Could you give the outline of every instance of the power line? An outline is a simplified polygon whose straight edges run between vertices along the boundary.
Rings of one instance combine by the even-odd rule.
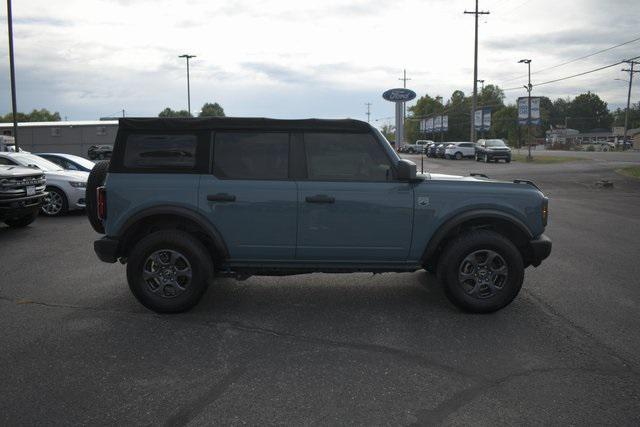
[[[531,74],[537,74],[553,69],[557,68],[597,55],[614,49],[625,45],[640,41],[640,37],[623,42],[619,44],[597,51],[587,55],[572,59],[568,61],[532,72]],[[516,77],[503,81],[503,83],[511,82],[518,79],[526,77],[526,75],[522,76]]]
[[[600,67],[594,69],[564,77],[543,82],[531,86],[535,87],[554,83],[566,80],[585,75],[599,71],[619,65],[624,63],[630,61],[640,58],[640,56],[636,56],[636,57],[625,60],[619,61],[615,63]],[[502,89],[504,91],[508,91],[520,89],[524,86],[519,86],[515,87]]]

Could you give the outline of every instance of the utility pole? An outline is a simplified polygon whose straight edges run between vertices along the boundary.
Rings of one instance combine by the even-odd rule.
[[[479,15],[488,15],[490,11],[479,11],[478,0],[475,0],[475,11],[464,11],[465,14],[475,14],[475,30],[474,53],[474,66],[473,89],[470,134],[471,142],[476,143],[475,117],[475,111],[477,108],[477,100],[478,66],[478,19]]]
[[[367,107],[367,113],[366,111],[367,119],[368,124],[370,121],[370,106],[373,105],[369,102],[365,103],[365,104]]]
[[[527,133],[528,155],[527,160],[532,161],[531,148],[530,134],[531,120],[531,93],[532,89],[531,78],[531,59],[523,59],[518,62],[527,64],[528,68],[528,85],[524,86],[528,93],[528,110],[527,129]]]
[[[190,59],[196,57],[195,55],[184,54],[179,56],[181,58],[185,58],[186,60],[187,80],[187,85],[188,105],[188,109],[189,115],[191,115],[190,100],[190,80],[189,61]]]
[[[7,9],[8,31],[9,51],[10,73],[10,79],[12,99],[12,108],[13,134],[15,145],[15,150],[19,152],[18,134],[17,115],[16,96],[15,73],[14,55],[13,38],[12,9],[11,0],[7,0]]]
[[[634,73],[640,72],[640,70],[634,70],[634,65],[640,65],[640,62],[632,61],[624,61],[630,65],[630,69],[621,69],[625,72],[629,72],[629,81],[627,102],[625,114],[625,118],[623,140],[623,150],[626,150],[626,146],[628,129],[628,119],[630,107],[630,100],[632,87],[633,77]]]
[[[124,119],[125,115],[125,109],[122,109],[122,116]]]
[[[411,78],[407,78],[406,73],[406,69],[403,69],[403,77],[398,79],[399,80],[403,81],[403,88],[407,89],[405,88],[407,87],[406,82],[409,80],[411,80]],[[402,104],[403,123],[403,125],[405,120],[406,122],[406,105],[404,101]],[[404,130],[404,125],[403,128]],[[403,137],[404,139],[404,134]]]

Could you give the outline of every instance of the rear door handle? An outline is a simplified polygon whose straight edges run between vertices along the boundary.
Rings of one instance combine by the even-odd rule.
[[[305,198],[306,202],[311,203],[335,203],[335,198],[330,196],[324,195],[315,195],[313,196],[308,196]]]
[[[224,202],[232,202],[236,200],[236,196],[231,194],[225,193],[219,193],[215,194],[211,194],[207,195],[207,201]]]

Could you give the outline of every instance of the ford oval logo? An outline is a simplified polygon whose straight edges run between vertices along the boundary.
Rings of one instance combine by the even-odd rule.
[[[393,88],[395,89],[390,89],[384,92],[382,96],[385,100],[393,102],[404,102],[412,100],[416,97],[416,93],[410,89],[400,88]]]

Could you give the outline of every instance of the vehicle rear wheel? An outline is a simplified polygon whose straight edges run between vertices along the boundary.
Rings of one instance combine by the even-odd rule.
[[[39,211],[17,218],[5,219],[5,223],[12,228],[19,228],[24,227],[32,223],[37,218],[38,212]]]
[[[46,190],[48,193],[44,198],[43,202],[40,209],[43,214],[47,216],[61,216],[67,213],[68,209],[68,201],[66,196],[63,191],[56,188],[51,187],[47,187]]]
[[[461,160],[463,156],[461,152],[456,152],[455,157],[456,160]]]
[[[96,189],[104,184],[109,166],[109,161],[102,161],[96,163],[89,175],[87,182],[87,185],[85,193],[86,213],[90,223],[96,232],[101,233],[105,233],[103,222],[98,218],[97,205],[97,198]]]
[[[498,233],[488,230],[477,230],[462,235],[448,244],[440,259],[438,267],[438,276],[443,285],[446,296],[455,305],[464,310],[479,313],[487,313],[496,311],[508,305],[517,295],[521,289],[524,277],[524,266],[521,254],[510,240]]]
[[[213,277],[213,266],[209,253],[200,241],[186,232],[175,230],[161,230],[153,233],[140,240],[130,252],[127,267],[127,278],[130,289],[139,302],[149,309],[159,313],[173,313],[182,312],[190,309],[198,303],[207,288],[209,280]]]

